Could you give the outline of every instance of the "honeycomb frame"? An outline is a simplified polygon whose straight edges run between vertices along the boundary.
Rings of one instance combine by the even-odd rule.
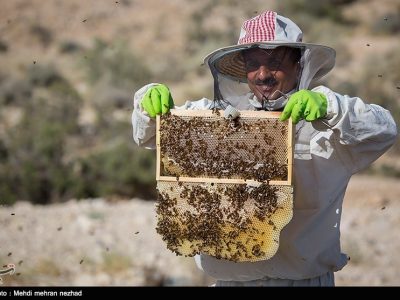
[[[268,130],[275,132],[282,130],[280,141],[272,140],[273,154],[281,158],[284,153],[286,161],[282,164],[287,168],[283,176],[274,179],[261,177],[249,178],[254,173],[242,178],[235,174],[224,177],[221,173],[203,176],[187,176],[190,172],[184,169],[176,169],[172,172],[165,166],[165,143],[162,137],[163,117],[157,116],[156,123],[157,163],[156,177],[159,196],[157,207],[158,224],[156,229],[166,243],[167,248],[179,255],[191,256],[201,253],[205,253],[214,257],[238,262],[263,260],[271,258],[278,250],[280,232],[293,216],[293,188],[292,184],[293,156],[293,125],[290,119],[284,122],[278,121],[281,112],[251,111],[241,111],[240,120],[245,124],[252,122],[257,125],[244,132],[259,141],[266,137],[265,133],[259,129],[259,124],[269,124]],[[171,110],[170,116],[206,123],[218,122],[218,127],[221,123],[230,124],[223,116],[223,111],[207,110]],[[212,144],[220,150],[218,142],[223,138],[217,135],[211,140],[209,135],[190,135],[190,146],[196,140],[206,139],[205,143]],[[253,158],[260,158],[255,149],[257,145],[262,150],[268,150],[257,142],[249,153],[249,148],[241,149],[245,158],[252,150]],[[184,144],[174,134],[174,144],[179,143],[178,150],[187,144],[188,135]],[[251,140],[245,136],[243,144],[252,144]],[[236,142],[239,132],[235,132],[233,138]],[[266,204],[263,198],[268,198],[271,203]],[[198,163],[210,164],[210,160]],[[281,147],[285,151],[279,153]],[[240,138],[244,137],[242,131]],[[217,202],[218,209],[214,206]]]

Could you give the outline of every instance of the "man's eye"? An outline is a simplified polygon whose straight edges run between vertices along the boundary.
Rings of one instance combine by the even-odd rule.
[[[245,67],[246,65],[246,69],[248,70],[252,70],[260,68],[259,67],[259,63],[255,61],[247,61]]]
[[[270,60],[268,63],[268,67],[271,69],[275,69],[279,68],[280,64],[280,61],[278,60]]]

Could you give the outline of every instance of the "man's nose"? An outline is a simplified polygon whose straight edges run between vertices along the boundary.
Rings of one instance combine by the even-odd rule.
[[[262,65],[261,65],[258,70],[257,75],[257,76],[259,80],[264,80],[269,77],[271,76],[269,76],[270,74],[270,70],[266,67],[268,66]]]

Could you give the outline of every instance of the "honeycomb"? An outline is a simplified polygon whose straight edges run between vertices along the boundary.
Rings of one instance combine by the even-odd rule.
[[[178,255],[191,256],[201,253],[205,253],[214,257],[238,262],[270,259],[278,251],[280,230],[291,220],[293,212],[293,187],[291,183],[293,143],[291,121],[284,122],[278,121],[280,113],[262,112],[242,112],[240,118],[233,120],[224,119],[219,111],[184,111],[172,110],[171,113],[157,118],[157,178],[158,200],[156,206],[158,220],[156,229],[170,250]]]

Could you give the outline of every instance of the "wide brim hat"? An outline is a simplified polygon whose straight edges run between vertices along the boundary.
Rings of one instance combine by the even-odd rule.
[[[310,65],[319,66],[318,72],[317,70],[312,79],[318,79],[325,75],[334,67],[336,53],[334,49],[327,46],[302,42],[303,35],[301,30],[294,22],[289,19],[279,15],[275,12],[271,11],[267,11],[257,16],[244,22],[242,26],[240,36],[237,45],[230,46],[218,49],[214,51],[205,57],[204,63],[208,64],[211,70],[215,70],[220,74],[229,78],[243,82],[247,82],[247,76],[242,51],[248,49],[256,47],[267,49],[273,49],[282,46],[300,48],[303,55],[308,51],[309,55]]]

